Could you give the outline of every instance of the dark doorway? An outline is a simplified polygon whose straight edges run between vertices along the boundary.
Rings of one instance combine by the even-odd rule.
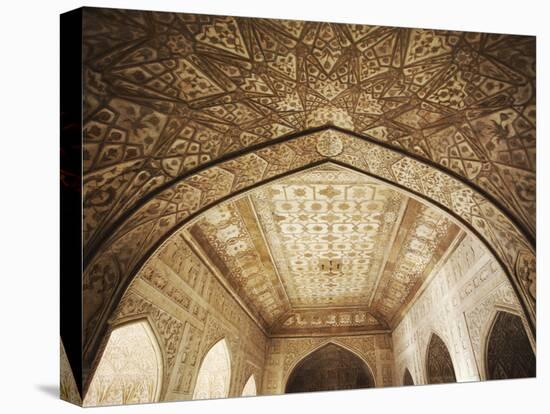
[[[361,359],[351,352],[335,344],[328,344],[314,352],[302,360],[294,369],[288,379],[285,392],[290,393],[353,389],[374,387],[374,381],[369,369]]]
[[[487,350],[487,379],[504,379],[536,377],[536,358],[532,348],[520,317],[507,312],[500,311],[497,315],[488,339]]]
[[[451,383],[456,382],[456,377],[450,354],[445,344],[437,334],[433,334],[428,347],[427,360],[427,365],[428,383],[430,384]]]

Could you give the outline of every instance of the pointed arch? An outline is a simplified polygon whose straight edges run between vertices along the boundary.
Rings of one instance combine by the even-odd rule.
[[[196,380],[193,395],[193,400],[202,399],[211,399],[228,397],[231,377],[231,360],[227,342],[224,338],[215,343],[208,351],[205,355],[201,363]]]
[[[243,389],[241,396],[256,396],[257,394],[257,387],[255,379],[254,374],[251,374],[246,383]]]
[[[111,333],[100,361],[95,371],[83,402],[83,406],[98,406],[154,402],[159,401],[162,386],[163,366],[163,356],[155,332],[146,317],[126,322],[114,328]]]
[[[426,369],[427,383],[430,384],[451,383],[456,382],[456,376],[452,358],[444,341],[437,334],[432,333],[426,352]]]
[[[313,353],[327,345],[332,344],[336,345],[343,349],[348,351],[353,354],[363,362],[367,367],[372,379],[374,383],[373,387],[376,387],[376,379],[373,373],[370,363],[359,353],[355,349],[336,339],[330,339],[323,342],[313,347],[306,352],[301,355],[285,370],[283,382],[283,390],[280,391],[284,393],[284,388],[288,382],[290,376],[293,370],[306,358]]]
[[[506,209],[483,191],[451,171],[413,155],[358,134],[331,125],[278,139],[216,161],[178,177],[160,187],[121,217],[106,238],[96,245],[87,256],[84,276],[85,340],[84,366],[91,365],[101,345],[108,321],[132,280],[168,239],[174,235],[188,223],[210,208],[252,189],[277,179],[327,162],[331,162],[364,174],[392,186],[445,212],[466,230],[480,240],[496,259],[509,279],[526,313],[530,331],[535,331],[535,258],[534,240]],[[122,269],[117,258],[122,250],[128,257]],[[174,202],[185,198],[189,203]]]
[[[485,357],[486,379],[492,379],[528,378],[536,376],[536,357],[521,317],[513,313],[499,310],[495,314],[488,335],[486,342]]]
[[[367,364],[357,354],[342,346],[333,342],[328,342],[310,352],[296,363],[288,376],[285,387],[285,393],[338,390],[374,387],[374,378]]]
[[[402,382],[404,386],[406,386],[415,385],[414,381],[410,372],[408,368],[405,368],[404,375],[403,373],[403,378]]]

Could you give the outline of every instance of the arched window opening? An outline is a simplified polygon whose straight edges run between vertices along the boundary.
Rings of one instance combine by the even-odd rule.
[[[159,400],[162,372],[162,360],[159,345],[147,321],[140,321],[127,324],[112,331],[83,403],[87,406],[99,406],[153,402]]]
[[[445,344],[438,335],[433,334],[428,347],[427,358],[427,368],[428,382],[429,384],[450,383],[456,382],[456,377],[451,357]]]
[[[536,377],[536,358],[532,348],[520,317],[507,312],[500,311],[497,314],[487,342],[487,379],[504,379]]]
[[[336,390],[354,389],[374,387],[374,381],[369,369],[365,363],[357,356],[351,352],[335,344],[328,344],[317,350],[302,360],[294,369],[288,379],[285,392],[290,393]]]
[[[202,399],[207,399],[224,398],[228,396],[231,371],[229,353],[225,339],[222,339],[211,348],[206,355],[203,360],[199,370],[193,395],[193,400]]]
[[[415,385],[411,374],[407,367],[404,373],[403,381],[403,385],[407,386],[414,385]]]
[[[257,394],[256,382],[255,381],[254,375],[251,375],[245,385],[243,389],[242,396],[256,396]]]

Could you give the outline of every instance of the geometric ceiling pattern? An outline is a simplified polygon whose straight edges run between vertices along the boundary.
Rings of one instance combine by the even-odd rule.
[[[379,184],[364,176],[335,167],[329,168],[324,167],[304,172],[254,191],[250,196],[253,202],[292,307],[317,306],[344,306],[365,304],[372,293],[383,265],[387,246],[391,245],[403,212],[407,197],[383,184]]]
[[[193,215],[231,194],[292,170],[332,159],[403,186],[443,206],[477,233],[490,246],[516,284],[533,320],[535,291],[535,212],[536,82],[535,37],[525,36],[175,13],[85,8],[83,12],[83,154],[84,340],[86,344],[86,365],[92,360],[109,315],[127,282],[156,247]],[[389,252],[377,286],[366,304],[352,308],[341,316],[313,314],[281,299],[292,294],[290,284],[260,284],[254,288],[265,298],[265,306],[255,306],[270,326],[286,329],[315,326],[392,324],[415,287],[433,264],[430,260],[424,270],[411,267],[417,253],[431,248],[440,255],[434,234],[422,238],[425,247],[420,249],[412,226],[396,236],[395,248]],[[430,210],[410,198],[402,216],[421,217],[427,228],[440,227]],[[261,200],[250,198],[236,202],[236,214],[246,207],[258,216],[256,231],[262,231]],[[324,132],[330,132],[342,139],[343,152],[316,146]],[[266,277],[280,278],[282,263],[260,255],[258,266],[264,266]],[[267,239],[262,253],[276,251]],[[237,267],[227,268],[228,273],[238,275]],[[243,292],[251,286],[235,283]],[[324,264],[334,271],[336,262]]]
[[[94,252],[132,206],[172,179],[223,156],[281,136],[325,125],[333,125],[362,134],[431,161],[476,185],[500,204],[531,237],[535,230],[535,37],[478,33],[204,15],[87,8],[84,12],[84,98],[85,246]]]
[[[397,151],[348,133],[325,127],[322,131],[301,134],[221,161],[205,169],[186,176],[166,187],[133,211],[131,215],[111,236],[84,271],[83,288],[83,311],[86,346],[86,364],[91,364],[109,316],[117,306],[121,294],[142,266],[155,257],[163,243],[170,237],[178,237],[178,233],[185,230],[183,225],[223,201],[292,173],[331,162],[383,181],[438,206],[479,237],[500,262],[518,291],[533,321],[536,290],[536,272],[534,248],[508,216],[474,188],[441,170]]]
[[[188,228],[189,233],[226,278],[237,293],[262,319],[265,328],[272,333],[293,332],[326,328],[385,329],[410,302],[432,269],[462,232],[444,213],[426,205],[383,183],[335,164],[324,164],[264,185],[238,198],[210,209]]]

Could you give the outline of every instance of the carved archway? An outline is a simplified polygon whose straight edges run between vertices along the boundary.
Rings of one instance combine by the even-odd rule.
[[[433,333],[431,336],[426,353],[426,375],[428,384],[432,384],[451,383],[456,382],[456,375],[452,359],[447,346],[437,334]]]
[[[415,385],[414,381],[410,372],[408,368],[405,368],[405,371],[403,375],[403,382],[402,380],[403,385],[408,386]]]
[[[290,373],[286,382],[285,389],[285,393],[322,391],[367,388],[374,387],[374,378],[367,364],[353,352],[334,343],[330,342],[316,349],[300,360],[294,367]]]
[[[85,368],[90,366],[100,346],[106,322],[133,278],[152,255],[185,224],[209,208],[244,192],[283,176],[327,162],[332,162],[365,174],[389,184],[446,212],[464,228],[482,241],[499,262],[510,279],[529,318],[530,326],[534,330],[534,250],[529,237],[485,195],[447,171],[362,136],[332,128],[326,128],[283,138],[261,147],[254,148],[237,156],[219,161],[178,179],[157,191],[120,222],[115,232],[104,242],[86,268],[84,279],[85,349]]]
[[[120,324],[112,330],[105,348],[83,402],[84,406],[94,406],[145,403],[159,401],[162,387],[163,365],[162,353],[155,332],[146,318],[142,318]]]
[[[300,363],[303,360],[313,353],[327,345],[332,344],[336,345],[348,351],[353,354],[363,362],[368,368],[369,372],[370,372],[374,382],[374,387],[377,387],[377,381],[374,375],[375,360],[371,360],[365,355],[359,352],[356,347],[351,346],[339,339],[330,339],[328,340],[324,340],[304,350],[292,360],[284,364],[283,371],[284,372],[280,391],[278,392],[283,393],[291,374]]]
[[[230,387],[231,373],[231,362],[226,340],[222,339],[212,346],[205,355],[201,363],[197,376],[193,393],[193,400],[200,399],[224,398],[228,396]]]
[[[487,379],[498,379],[527,378],[536,376],[536,358],[534,353],[522,320],[520,316],[504,311],[498,311],[495,316],[487,340],[485,362]]]

